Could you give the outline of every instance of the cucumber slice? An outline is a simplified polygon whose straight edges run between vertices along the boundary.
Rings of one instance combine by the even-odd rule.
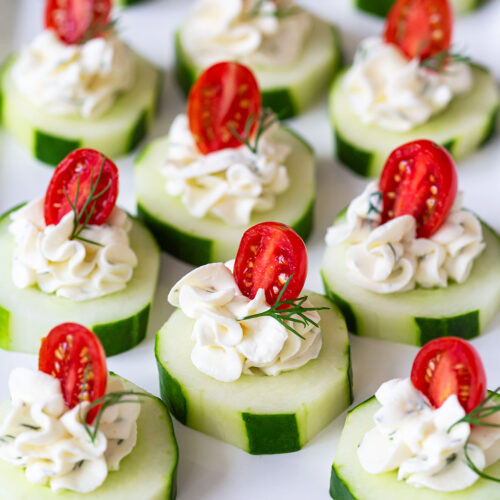
[[[369,125],[363,124],[351,109],[343,84],[345,71],[338,75],[330,90],[329,103],[330,120],[333,126],[336,145],[336,155],[340,161],[359,175],[371,177],[379,177],[388,156],[397,146],[410,141],[426,138],[445,146],[458,161],[483,145],[491,136],[495,130],[499,105],[499,93],[492,75],[484,68],[475,65],[472,67],[474,82],[473,87],[469,92],[455,97],[448,107],[425,124],[418,126],[407,132],[399,133],[385,130],[373,124]]]
[[[355,7],[363,11],[382,17],[386,17],[390,9],[395,2],[395,0],[352,0]],[[485,0],[450,0],[456,14],[461,14],[475,10],[483,4]]]
[[[282,127],[276,131],[275,140],[288,143],[292,149],[286,162],[290,179],[290,186],[285,192],[277,196],[275,208],[265,212],[254,212],[248,227],[229,226],[223,221],[211,215],[198,219],[190,215],[179,197],[172,197],[165,192],[165,179],[158,168],[165,159],[167,152],[167,137],[154,141],[142,151],[136,161],[135,180],[138,208],[138,215],[152,231],[163,250],[189,263],[200,265],[210,262],[223,262],[233,258],[237,251],[242,233],[249,227],[260,222],[273,220],[281,222],[293,227],[305,240],[312,230],[313,212],[315,197],[315,165],[314,154],[310,146],[288,129]]]
[[[235,382],[226,383],[215,380],[200,372],[193,365],[190,357],[193,346],[191,335],[194,322],[177,309],[157,335],[155,351],[159,371],[161,396],[173,414],[181,423],[238,447],[252,454],[267,454],[292,452],[301,448],[352,402],[349,341],[344,321],[336,309],[321,311],[321,327],[323,334],[323,346],[318,358],[297,369],[274,376],[260,376],[244,375]],[[316,306],[331,306],[323,295],[307,292]]]
[[[313,26],[300,57],[294,64],[278,67],[272,67],[257,65],[249,65],[258,80],[262,93],[263,106],[270,108],[279,115],[280,119],[290,118],[301,113],[321,95],[341,65],[342,60],[340,48],[340,39],[336,28],[313,16]],[[193,59],[185,50],[182,41],[183,35],[182,27],[175,35],[176,74],[178,82],[187,96],[192,85],[204,68],[197,66]]]
[[[481,478],[472,486],[464,490],[456,492],[441,492],[425,488],[417,488],[397,479],[397,471],[380,474],[370,474],[363,469],[359,462],[357,455],[357,446],[367,431],[374,427],[373,416],[380,406],[376,399],[372,397],[349,412],[341,436],[332,468],[330,488],[330,495],[336,500],[472,500],[498,500],[500,496],[498,484]],[[496,477],[500,477],[500,461],[486,469],[486,473]]]
[[[8,213],[0,217],[0,304],[0,347],[7,350],[32,353],[38,353],[41,339],[56,325],[68,321],[80,323],[93,330],[99,337],[108,356],[129,350],[143,340],[146,335],[150,308],[154,296],[160,263],[160,252],[153,237],[147,229],[136,219],[129,234],[131,246],[137,255],[139,263],[125,289],[119,292],[88,301],[78,302],[42,292],[35,286],[19,290],[12,282],[11,273],[12,252],[14,245],[12,236],[8,231],[10,220]]]
[[[119,96],[112,107],[102,117],[85,119],[77,116],[63,116],[51,115],[32,105],[17,89],[11,77],[11,69],[17,55],[10,56],[4,64],[0,74],[0,103],[1,121],[6,129],[11,133],[39,160],[50,165],[56,165],[73,150],[80,147],[89,147],[100,151],[106,155],[113,158],[132,151],[144,137],[153,121],[161,83],[161,74],[159,70],[143,58],[136,54],[136,83],[130,91]]]
[[[176,478],[178,458],[178,449],[171,419],[166,407],[160,399],[143,398],[140,415],[137,422],[138,426],[137,444],[129,455],[122,460],[119,471],[111,471],[102,485],[93,492],[82,494],[66,490],[60,493],[53,493],[48,487],[29,483],[23,470],[0,459],[0,481],[2,498],[7,500],[53,500],[57,499],[70,500],[80,500],[85,497],[91,500],[114,500],[118,498],[124,500],[174,500],[176,493]],[[10,401],[2,401],[0,405],[0,420],[4,419],[11,407]],[[123,379],[127,390],[144,391],[130,382]]]
[[[321,271],[327,296],[337,305],[344,315],[350,333],[402,343],[420,346],[435,338],[451,335],[469,339],[481,334],[500,307],[500,238],[493,229],[482,223],[483,236],[487,248],[475,261],[470,276],[464,284],[452,283],[446,288],[437,288],[429,289],[419,288],[406,292],[385,295],[372,292],[351,283],[347,278],[346,255],[347,244],[327,248],[323,258]]]

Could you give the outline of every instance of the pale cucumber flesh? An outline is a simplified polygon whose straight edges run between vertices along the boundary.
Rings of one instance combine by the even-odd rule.
[[[156,343],[156,357],[159,370],[161,394],[175,417],[186,425],[252,453],[276,453],[296,450],[304,445],[351,403],[351,387],[349,344],[345,324],[335,307],[330,310],[321,311],[321,326],[323,337],[323,346],[318,358],[295,370],[284,372],[277,376],[243,375],[236,382],[226,383],[215,380],[198,371],[192,363],[190,357],[194,342],[191,337],[193,321],[187,318],[180,310],[176,311],[158,333]],[[306,292],[315,306],[332,306],[322,295]]]
[[[500,500],[500,489],[497,483],[480,478],[474,485],[462,491],[447,493],[440,492],[426,488],[417,488],[397,479],[397,471],[380,474],[370,474],[365,471],[360,464],[357,455],[357,448],[359,443],[368,430],[374,427],[373,415],[380,406],[374,397],[349,412],[342,433],[333,464],[331,482],[331,496],[336,500]],[[500,478],[500,461],[486,469],[486,473]]]
[[[110,472],[105,481],[98,489],[86,494],[80,494],[66,490],[60,493],[52,493],[49,487],[32,484],[27,480],[23,469],[0,460],[0,497],[4,500],[80,500],[84,499],[95,500],[174,500],[176,491],[176,476],[178,457],[178,450],[171,419],[165,406],[159,399],[146,397],[142,400],[141,411],[138,421],[138,431],[137,444],[129,455],[122,460],[119,471]],[[10,401],[2,401],[0,405],[0,422],[12,407]],[[132,383],[125,381],[126,390],[143,391]]]

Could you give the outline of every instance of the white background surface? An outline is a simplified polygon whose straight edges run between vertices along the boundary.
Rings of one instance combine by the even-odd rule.
[[[330,469],[345,415],[344,413],[300,451],[292,454],[272,456],[251,456],[239,450],[174,422],[180,450],[178,499],[233,499],[328,499]],[[308,288],[322,292],[319,271],[325,230],[338,212],[362,189],[366,181],[356,177],[335,162],[332,152],[332,135],[327,119],[326,98],[303,116],[291,121],[291,126],[302,134],[315,148],[318,160],[317,180],[318,184],[315,231],[308,245],[310,260]],[[152,0],[119,13],[119,28],[123,36],[133,47],[167,71],[161,113],[152,132],[155,137],[166,133],[173,117],[184,108],[185,102],[174,81],[171,69],[173,60],[173,33],[193,2],[185,0]],[[158,395],[157,374],[153,351],[154,334],[168,317],[172,309],[165,302],[170,287],[191,268],[164,254],[159,286],[147,340],[131,351],[109,359],[109,368]],[[408,376],[417,348],[351,336],[355,388],[355,403],[361,402],[374,392],[383,381],[396,376]],[[500,140],[498,136],[485,148],[460,164],[459,188],[466,192],[464,203],[500,232]],[[43,193],[53,170],[38,163],[11,138],[0,132],[0,212]],[[500,81],[500,0],[492,0],[479,11],[456,20],[455,46],[492,69],[496,77]],[[34,37],[41,28],[42,0],[0,0],[0,60]],[[299,2],[340,26],[346,60],[350,61],[357,43],[365,36],[380,34],[383,24],[381,20],[351,10],[348,0],[304,0]],[[482,337],[473,342],[480,352],[486,367],[490,389],[500,385],[500,314]],[[36,368],[36,357],[0,351],[0,398],[8,397],[7,378],[11,368],[20,365]],[[133,155],[117,161],[121,173],[119,204],[135,212],[133,183]]]

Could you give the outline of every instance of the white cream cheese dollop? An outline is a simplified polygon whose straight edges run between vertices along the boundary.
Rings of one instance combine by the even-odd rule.
[[[243,374],[253,375],[258,374],[277,375],[283,371],[299,368],[318,356],[322,345],[321,329],[311,324],[304,326],[298,323],[292,325],[303,336],[304,340],[292,333],[273,318],[267,316],[241,321],[236,320],[270,309],[263,289],[259,289],[254,299],[250,299],[240,293],[231,270],[232,264],[215,263],[199,267],[182,278],[172,289],[168,297],[169,302],[174,306],[180,308],[187,317],[195,320],[192,334],[195,342],[191,355],[191,359],[195,367],[201,372],[223,382],[234,382]],[[317,324],[320,318],[316,311],[311,311],[306,314]],[[312,307],[309,301],[305,301],[304,307]]]
[[[110,406],[103,412],[96,438],[93,444],[80,420],[80,416],[88,403],[82,403],[70,410],[65,405],[61,391],[60,381],[45,373],[16,367],[10,374],[9,385],[12,401],[12,409],[5,418],[0,428],[0,458],[16,466],[25,468],[26,479],[32,483],[43,485],[48,484],[53,492],[71,490],[80,493],[87,493],[96,489],[103,483],[110,471],[119,469],[120,461],[131,452],[137,442],[137,421],[140,411],[140,404],[134,402]],[[111,376],[108,380],[107,392],[124,391],[123,381]],[[127,396],[127,400],[136,400],[136,396]]]
[[[346,260],[348,271],[347,277],[354,284],[377,293],[391,293],[411,290],[417,285],[425,288],[436,287],[446,287],[450,279],[462,284],[466,281],[471,271],[475,259],[481,254],[485,247],[481,224],[475,215],[461,209],[461,195],[457,196],[455,203],[442,226],[429,238],[416,238],[416,223],[414,217],[409,215],[397,217],[383,224],[379,224],[382,201],[377,182],[373,181],[368,185],[363,193],[352,201],[347,210],[345,222],[331,227],[327,230],[326,241],[327,245],[334,246],[347,243]]]
[[[36,284],[44,293],[52,293],[76,301],[89,300],[122,290],[133,276],[133,270],[137,265],[137,257],[130,247],[128,234],[133,224],[125,212],[115,206],[104,226],[90,225],[80,233],[82,237],[101,244],[100,246],[75,239],[69,240],[73,227],[74,216],[72,212],[67,213],[57,225],[46,225],[44,218],[44,196],[32,201],[10,215],[12,220],[8,230],[13,236],[15,245],[13,250],[12,279],[15,286],[22,289]]]
[[[252,211],[268,211],[274,207],[276,195],[285,191],[290,184],[286,166],[283,164],[290,152],[289,146],[271,139],[273,127],[264,132],[259,141],[257,155],[244,145],[237,148],[229,148],[203,155],[199,152],[189,128],[187,115],[179,115],[173,122],[168,135],[168,154],[160,170],[167,180],[165,186],[166,192],[172,196],[179,196],[189,213],[194,217],[201,218],[209,214],[214,215],[230,225],[237,226],[248,225]]]
[[[118,94],[127,91],[133,86],[135,79],[135,70],[134,55],[128,47],[113,34],[106,37],[97,37],[81,44],[68,45],[60,41],[52,30],[45,29],[31,43],[23,49],[13,67],[12,74],[14,82],[18,89],[35,106],[41,108],[47,113],[57,115],[77,115],[87,118],[95,118],[105,113],[113,104]]]
[[[312,24],[312,18],[307,12],[300,10],[290,1],[285,7],[291,14],[280,18],[276,13],[278,9],[277,2],[272,0],[200,0],[194,7],[181,33],[183,47],[199,66],[205,67],[224,60],[238,60],[247,64],[271,66],[291,64],[299,57]]]
[[[409,379],[395,379],[382,384],[375,395],[381,407],[374,415],[375,427],[367,432],[360,443],[357,452],[360,463],[367,472],[375,474],[391,471],[398,469],[398,478],[416,487],[425,487],[435,490],[448,492],[462,490],[470,486],[478,479],[478,475],[466,464],[464,452],[464,445],[469,437],[468,454],[480,471],[500,459],[500,428],[471,428],[469,424],[464,422],[454,426],[450,431],[450,427],[464,416],[465,412],[455,395],[451,395],[439,409],[433,409],[419,391],[415,389]],[[498,413],[489,419],[500,424]]]
[[[396,132],[404,132],[426,122],[434,115],[445,109],[454,97],[471,89],[473,82],[473,76],[469,65],[465,62],[452,62],[444,72],[437,72],[423,67],[418,59],[409,60],[399,48],[378,38],[368,38],[362,42],[355,56],[353,64],[345,77],[344,84],[350,106],[356,115],[366,124],[374,123],[382,128]]]

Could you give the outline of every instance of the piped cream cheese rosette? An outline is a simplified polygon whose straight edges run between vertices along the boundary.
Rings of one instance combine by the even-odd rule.
[[[81,325],[74,323],[63,323],[52,329],[43,341],[39,353],[38,370],[16,367],[9,376],[10,401],[0,402],[0,476],[3,494],[8,498],[57,498],[59,494],[72,493],[82,494],[82,498],[95,492],[104,500],[139,491],[145,500],[156,498],[159,491],[170,497],[173,491],[177,460],[177,447],[166,408],[157,399],[116,375],[108,375],[104,350],[96,335]],[[136,474],[137,480],[130,480],[131,473]],[[151,486],[143,486],[143,481],[151,482]],[[157,466],[152,468],[148,458]]]
[[[263,106],[263,97],[255,76],[248,67],[236,62],[222,62],[209,67],[200,75],[189,94],[186,114],[180,114],[174,120],[167,136],[152,143],[139,158],[136,168],[136,183],[139,215],[155,234],[162,248],[181,259],[197,265],[209,262],[223,262],[231,259],[236,251],[243,230],[263,220],[280,220],[297,229],[305,239],[311,230],[315,192],[314,160],[312,151],[302,139],[280,123],[275,113]]]
[[[116,20],[111,19],[113,2],[109,0],[80,1],[76,7],[73,2],[45,0],[45,7],[43,29],[35,38],[6,60],[2,67],[0,82],[0,92],[2,96],[2,124],[40,161],[55,166],[74,149],[85,147],[97,149],[114,158],[132,151],[148,131],[156,110],[161,76],[159,69],[132,50],[119,36]]]
[[[324,296],[303,290],[307,269],[307,253],[303,241],[289,226],[275,222],[265,222],[253,226],[244,233],[234,262],[206,264],[187,274],[172,287],[168,300],[177,309],[157,335],[156,350],[162,397],[180,422],[255,454],[284,453],[298,450],[347,406],[351,398],[348,339],[344,321]]]
[[[181,86],[187,95],[196,78],[209,66],[224,61],[235,61],[249,66],[256,75],[262,90],[266,104],[283,118],[289,118],[302,112],[324,91],[341,64],[340,43],[336,28],[306,10],[293,0],[199,0],[194,5],[186,20],[175,35],[176,75]]]
[[[478,335],[500,306],[500,267],[497,262],[500,249],[497,235],[474,214],[463,208],[454,161],[445,149],[427,140],[419,140],[402,145],[393,151],[387,160],[379,181],[373,181],[348,206],[326,233],[326,251],[323,259],[322,272],[327,293],[341,308],[352,332],[389,340],[420,345],[449,331],[468,337]]]
[[[469,343],[460,338],[444,337],[431,342],[421,349],[414,361],[410,378],[399,378],[383,383],[371,399],[352,410],[342,435],[333,468],[331,495],[336,498],[341,480],[350,493],[349,498],[367,500],[376,499],[382,485],[386,500],[412,497],[417,491],[431,499],[439,500],[454,492],[466,495],[460,498],[491,498],[498,478],[490,471],[497,470],[500,457],[500,419],[497,392],[487,393],[485,371],[478,353]]]
[[[150,307],[155,291],[159,267],[159,251],[153,237],[142,224],[115,205],[119,189],[119,173],[115,163],[96,150],[82,148],[72,152],[56,168],[44,195],[10,211],[0,219],[0,271],[4,284],[0,292],[0,311],[5,311],[8,320],[0,322],[0,344],[2,348],[25,352],[37,352],[40,340],[46,331],[62,321],[77,321],[96,330],[103,342],[108,356],[131,348],[141,341],[146,333]]]
[[[370,37],[361,42],[352,63],[334,83],[330,95],[330,113],[336,140],[336,154],[344,164],[359,174],[376,178],[381,172],[386,156],[398,145],[424,137],[448,148],[453,156],[458,160],[482,146],[495,130],[495,117],[500,97],[491,74],[484,68],[472,63],[469,57],[452,47],[453,13],[449,0],[418,2],[397,0],[387,17],[385,29],[382,37]]]

